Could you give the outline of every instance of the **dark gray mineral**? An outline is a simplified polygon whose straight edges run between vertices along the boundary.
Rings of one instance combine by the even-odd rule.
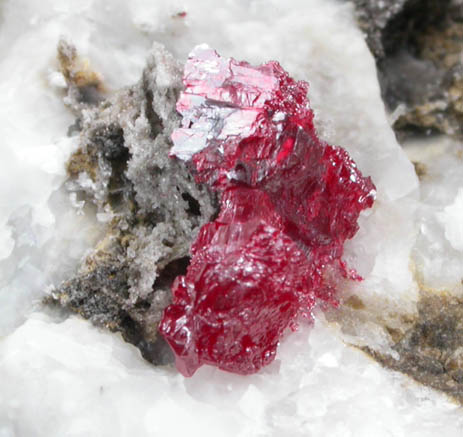
[[[201,225],[211,220],[216,211],[215,197],[204,187],[196,183],[183,163],[168,156],[171,145],[170,135],[180,122],[175,106],[181,86],[181,67],[161,45],[154,45],[140,82],[104,99],[104,88],[97,73],[80,70],[80,62],[74,47],[63,41],[58,46],[58,57],[69,88],[64,101],[76,112],[77,121],[70,129],[70,133],[79,135],[80,146],[67,163],[69,177],[68,188],[80,202],[91,202],[96,206],[99,218],[107,223],[105,234],[94,250],[87,258],[76,275],[61,285],[48,299],[80,314],[94,323],[122,333],[125,339],[139,347],[144,357],[155,364],[165,363],[171,359],[169,350],[158,335],[158,325],[162,311],[170,303],[170,288],[174,278],[185,272],[188,265],[190,245]]]
[[[463,138],[463,0],[354,0],[359,25],[365,33],[367,42],[377,61],[379,79],[384,100],[389,110],[394,112],[395,130],[402,137],[407,134],[439,132]]]

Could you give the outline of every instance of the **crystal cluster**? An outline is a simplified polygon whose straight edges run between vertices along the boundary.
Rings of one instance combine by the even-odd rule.
[[[318,299],[336,305],[335,282],[337,275],[359,279],[355,272],[348,270],[341,259],[345,240],[353,237],[358,228],[357,221],[360,212],[374,203],[375,189],[371,179],[363,177],[345,150],[326,144],[317,137],[313,124],[313,114],[307,98],[308,83],[294,81],[275,61],[257,67],[220,56],[205,45],[196,48],[190,55],[185,68],[184,79],[185,89],[176,106],[183,118],[182,127],[173,132],[172,155],[189,162],[198,182],[206,183],[220,195],[220,212],[216,220],[202,227],[191,251],[192,259],[185,276],[177,277],[173,285],[173,303],[166,308],[159,328],[175,353],[177,368],[186,376],[192,375],[201,364],[211,364],[225,370],[242,374],[254,373],[274,359],[279,340],[286,329],[295,327],[299,316],[308,316]]]

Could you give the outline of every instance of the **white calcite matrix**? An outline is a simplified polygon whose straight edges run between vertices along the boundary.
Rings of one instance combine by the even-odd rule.
[[[444,290],[461,297],[463,292],[463,144],[446,137],[419,142],[410,141],[405,147],[410,159],[419,164],[422,172],[420,188],[421,198],[416,222],[419,227],[419,234],[413,252],[413,257],[419,280],[424,286],[439,290]]]
[[[335,0],[241,1],[186,0],[182,1],[114,0],[0,0],[0,362],[0,437],[123,436],[328,436],[461,437],[463,433],[463,409],[440,393],[420,385],[401,374],[383,368],[348,342],[391,353],[391,339],[384,326],[400,328],[403,318],[415,316],[420,289],[463,297],[463,145],[446,138],[415,142],[401,149],[390,126],[381,98],[373,59],[355,22],[351,4]],[[361,216],[359,233],[346,246],[345,259],[366,279],[361,283],[347,283],[342,286],[346,297],[355,294],[365,308],[361,320],[340,321],[317,312],[313,326],[303,325],[298,332],[283,340],[276,361],[257,375],[243,377],[204,367],[188,380],[169,367],[154,367],[142,359],[137,349],[123,341],[119,335],[103,332],[77,316],[68,317],[39,305],[46,293],[72,274],[100,236],[103,229],[90,205],[81,204],[65,190],[65,162],[78,145],[77,138],[65,135],[74,118],[62,103],[65,82],[56,62],[56,47],[61,37],[67,38],[101,75],[108,93],[138,81],[154,40],[165,45],[182,63],[194,45],[206,43],[224,55],[258,64],[275,58],[296,79],[310,82],[309,95],[319,135],[330,144],[346,147],[364,175],[371,176],[378,190],[374,208]],[[419,181],[411,160],[423,171]]]

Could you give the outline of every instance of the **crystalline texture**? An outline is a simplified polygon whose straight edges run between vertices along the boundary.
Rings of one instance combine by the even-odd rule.
[[[177,368],[185,375],[192,375],[201,364],[211,364],[225,370],[243,374],[254,373],[274,359],[280,337],[288,327],[295,327],[298,316],[308,316],[318,299],[336,305],[334,284],[336,275],[359,279],[355,272],[348,271],[341,259],[345,240],[356,235],[359,212],[373,205],[375,190],[370,178],[364,178],[345,150],[329,145],[317,138],[313,124],[313,114],[306,96],[308,84],[292,80],[276,61],[258,67],[222,57],[206,46],[198,46],[190,55],[185,68],[184,89],[176,107],[183,117],[182,127],[174,131],[171,155],[190,162],[197,181],[206,183],[221,195],[221,211],[216,221],[203,226],[192,248],[192,259],[186,275],[178,277],[173,286],[173,302],[165,311],[159,328],[176,355]]]
[[[177,366],[182,373],[189,375],[202,363],[216,364],[223,369],[240,373],[251,373],[273,360],[278,341],[284,330],[296,316],[306,285],[309,268],[307,257],[292,239],[285,234],[268,195],[262,191],[248,188],[232,188],[223,193],[223,209],[217,220],[204,226],[192,248],[193,257],[186,277],[179,277],[174,284],[174,304],[166,308],[162,328],[177,357]]]

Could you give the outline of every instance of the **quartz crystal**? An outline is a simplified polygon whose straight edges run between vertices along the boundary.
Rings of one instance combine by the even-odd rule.
[[[371,179],[363,177],[345,150],[328,145],[317,137],[313,124],[313,114],[307,98],[308,83],[295,81],[274,61],[256,67],[219,56],[213,49],[203,45],[195,48],[187,61],[184,76],[185,89],[178,102],[177,109],[183,117],[182,127],[173,132],[172,155],[191,162],[192,170],[198,182],[206,183],[220,195],[220,213],[215,221],[203,226],[192,248],[192,260],[185,276],[178,277],[173,286],[173,303],[165,311],[160,328],[175,354],[177,367],[184,375],[192,375],[199,366],[205,363],[240,374],[254,373],[274,359],[279,340],[287,327],[295,327],[299,316],[308,316],[318,300],[336,305],[335,288],[336,277],[341,274],[352,279],[361,279],[354,271],[348,271],[342,259],[344,241],[356,234],[359,212],[373,205],[375,189]]]

